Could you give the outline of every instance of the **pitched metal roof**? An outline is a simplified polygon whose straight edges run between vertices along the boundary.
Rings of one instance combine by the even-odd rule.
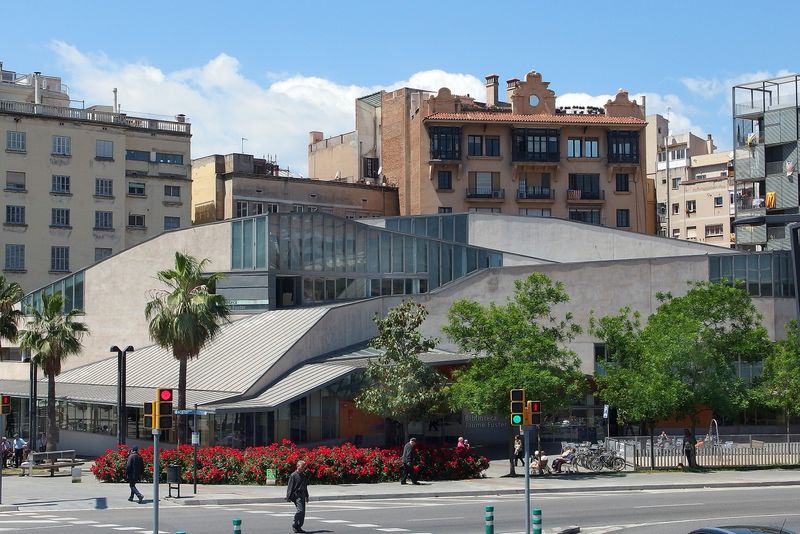
[[[239,320],[223,327],[213,343],[201,351],[200,356],[188,363],[187,389],[224,392],[239,394],[247,390],[328,311],[330,307],[316,307],[269,311]],[[153,345],[127,355],[127,384],[129,388],[178,387],[178,365],[170,350]],[[115,387],[117,367],[116,355],[104,360],[66,371],[55,380],[59,383],[108,385]]]

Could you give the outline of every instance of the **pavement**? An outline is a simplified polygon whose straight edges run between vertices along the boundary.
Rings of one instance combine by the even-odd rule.
[[[538,476],[531,477],[531,489],[534,494],[574,492],[652,490],[696,488],[720,488],[774,486],[800,486],[800,469],[766,469],[759,470],[692,472],[671,471],[650,473],[623,472],[585,473]],[[123,483],[115,484],[98,482],[86,467],[80,483],[74,483],[68,474],[52,477],[45,474],[32,477],[4,476],[2,482],[2,499],[0,511],[20,509],[100,509],[127,506],[128,486]],[[508,461],[496,460],[485,473],[485,478],[455,481],[422,481],[421,485],[401,485],[397,482],[372,484],[314,485],[309,488],[312,501],[385,499],[396,498],[420,498],[520,494],[524,492],[524,476],[508,477]],[[160,489],[161,502],[166,505],[218,505],[251,504],[284,502],[285,486],[212,485],[198,485],[196,496],[190,483],[181,485],[181,497],[168,497],[167,484],[161,484]],[[153,484],[139,484],[139,488],[150,501],[153,491]]]

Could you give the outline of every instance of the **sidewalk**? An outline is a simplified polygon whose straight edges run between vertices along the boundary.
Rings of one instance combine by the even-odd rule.
[[[615,491],[681,488],[777,486],[800,485],[800,470],[787,469],[744,471],[720,471],[704,473],[670,472],[649,474],[628,472],[614,473],[586,473],[532,477],[531,488],[534,493],[551,493],[585,491]],[[70,476],[3,477],[3,505],[40,509],[117,508],[136,505],[127,502],[128,488],[126,484],[108,484],[99,482],[86,470],[81,483],[72,483]],[[420,486],[393,483],[330,485],[314,485],[309,487],[312,500],[357,500],[391,498],[428,498],[440,496],[464,496],[518,494],[524,493],[524,477],[506,478],[508,464],[504,461],[498,461],[486,472],[487,478],[471,480],[423,482]],[[284,502],[285,486],[238,486],[198,485],[197,495],[192,495],[192,484],[181,486],[181,498],[167,498],[167,485],[159,486],[163,505],[227,505]],[[139,484],[148,501],[152,496],[152,484]]]

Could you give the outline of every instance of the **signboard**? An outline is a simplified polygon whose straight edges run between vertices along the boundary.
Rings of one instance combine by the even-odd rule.
[[[609,417],[609,406],[608,404],[604,404],[603,411],[603,419],[608,419]]]
[[[173,414],[182,415],[194,415],[203,416],[208,414],[208,412],[204,410],[198,410],[187,409],[183,410],[174,410]]]
[[[198,432],[192,432],[191,439],[191,444],[194,445],[200,445],[200,433]]]

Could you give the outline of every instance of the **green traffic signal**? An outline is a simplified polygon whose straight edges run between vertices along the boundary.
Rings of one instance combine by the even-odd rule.
[[[515,425],[522,425],[523,421],[523,417],[522,414],[512,414],[511,422]]]

